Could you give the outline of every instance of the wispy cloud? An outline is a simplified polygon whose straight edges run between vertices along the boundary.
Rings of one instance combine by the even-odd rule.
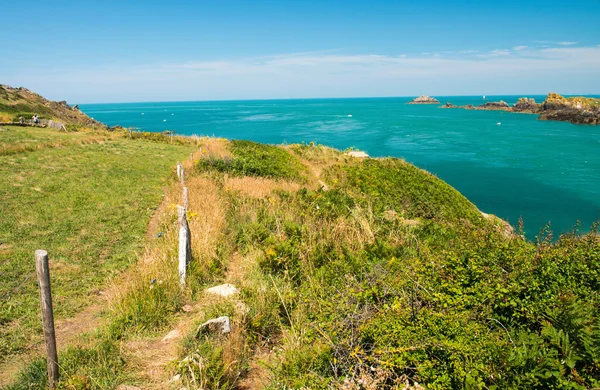
[[[538,40],[533,42],[543,44],[555,45],[566,46],[570,46],[578,44],[578,42],[570,41],[552,41]]]
[[[340,50],[286,54],[225,60],[197,61],[178,63],[147,64],[126,68],[115,67],[80,70],[57,68],[44,74],[22,75],[21,79],[30,79],[41,92],[47,90],[74,91],[72,97],[62,96],[77,101],[77,91],[115,97],[95,99],[107,101],[121,99],[130,100],[209,99],[349,96],[387,96],[427,94],[509,93],[532,92],[564,91],[565,86],[582,86],[587,90],[578,93],[597,93],[600,89],[600,46],[580,47],[563,45],[549,48],[519,47],[481,52],[476,51],[425,53],[421,55],[343,54]]]

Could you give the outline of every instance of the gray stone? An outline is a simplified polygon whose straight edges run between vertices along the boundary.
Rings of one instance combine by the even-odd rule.
[[[206,292],[211,294],[215,294],[224,297],[228,297],[239,293],[239,291],[234,285],[230,284],[223,284],[221,285],[212,287],[207,289]]]
[[[165,336],[163,338],[161,341],[162,343],[166,343],[172,341],[170,340],[178,339],[182,337],[182,332],[177,329],[175,329],[171,331]]]
[[[211,333],[215,333],[226,334],[231,332],[231,327],[230,320],[228,316],[222,316],[208,321],[200,325],[196,333],[196,337],[202,334]]]

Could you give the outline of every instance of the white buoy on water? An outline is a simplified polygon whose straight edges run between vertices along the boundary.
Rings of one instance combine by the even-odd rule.
[[[166,122],[166,119],[164,119],[163,122]]]

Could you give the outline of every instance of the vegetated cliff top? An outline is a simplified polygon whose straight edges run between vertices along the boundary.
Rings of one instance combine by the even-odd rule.
[[[543,104],[549,108],[554,106],[567,108],[584,109],[594,111],[600,110],[600,99],[588,97],[580,96],[565,97],[559,94],[555,93],[549,93],[546,98]]]
[[[62,101],[58,102],[49,100],[36,93],[22,87],[15,88],[4,84],[0,84],[0,115],[7,121],[18,121],[20,115],[29,120],[35,113],[42,118],[55,120],[67,124],[90,126],[105,126],[100,122],[95,120],[79,110],[76,106],[72,107],[68,105],[66,101]]]

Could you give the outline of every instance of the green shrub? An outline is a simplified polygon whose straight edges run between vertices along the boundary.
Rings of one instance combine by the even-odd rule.
[[[295,157],[283,149],[277,146],[257,143],[251,141],[237,140],[230,141],[230,149],[234,156],[234,159],[204,159],[199,162],[199,166],[205,169],[210,168],[215,169],[221,172],[227,172],[239,176],[257,176],[270,178],[274,178],[298,180],[303,180],[305,168]]]

